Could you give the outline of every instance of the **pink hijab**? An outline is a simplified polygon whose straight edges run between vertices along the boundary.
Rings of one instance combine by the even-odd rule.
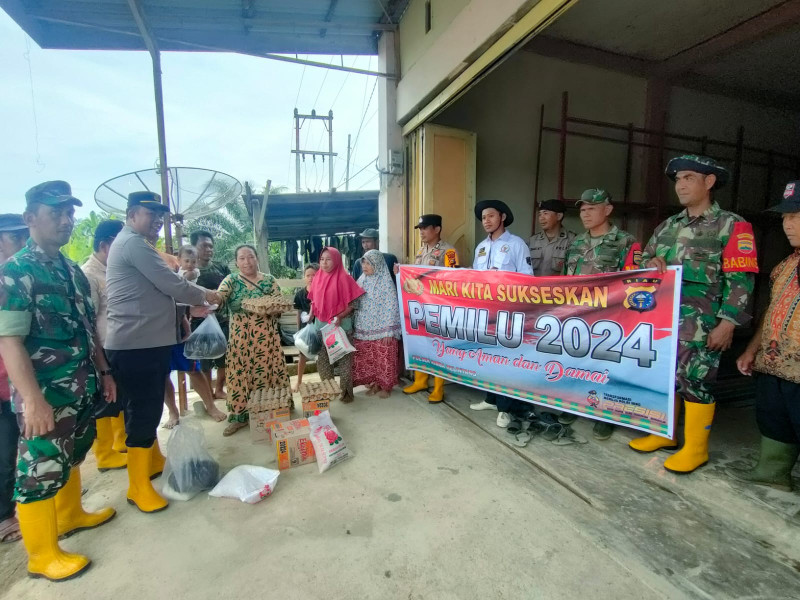
[[[330,274],[321,269],[314,276],[308,296],[313,305],[313,315],[322,321],[329,322],[346,308],[352,301],[365,293],[364,291],[345,270],[340,252],[332,247],[324,247],[321,252],[328,252],[334,263],[334,267]]]

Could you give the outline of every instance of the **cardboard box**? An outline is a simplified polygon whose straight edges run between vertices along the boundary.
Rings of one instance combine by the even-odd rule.
[[[307,418],[320,412],[329,410],[330,404],[330,399],[320,399],[318,400],[303,401],[302,404],[303,416]]]
[[[272,435],[276,448],[276,453],[279,470],[284,470],[316,461],[313,445],[310,436],[310,425],[306,418],[276,423],[272,431]]]
[[[290,409],[287,405],[287,407],[270,410],[254,412],[250,412],[249,417],[251,435],[254,442],[272,442],[272,432],[277,423],[289,421],[291,417],[290,413]]]

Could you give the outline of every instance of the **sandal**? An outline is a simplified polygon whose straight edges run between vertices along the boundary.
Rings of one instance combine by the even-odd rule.
[[[574,432],[570,426],[564,426],[563,430],[558,435],[552,442],[554,445],[561,446],[571,445],[576,443],[579,444],[584,444],[588,443],[588,439]]]
[[[521,431],[516,433],[510,443],[517,447],[523,448],[526,447],[532,438],[532,434],[527,431]]]
[[[0,543],[9,543],[19,541],[22,537],[18,521],[15,515],[0,522]]]
[[[517,417],[513,417],[506,429],[509,434],[515,435],[519,433],[523,430],[523,425],[521,420]]]
[[[234,422],[230,422],[223,431],[223,436],[228,437],[234,434],[241,429],[248,426],[248,423]]]

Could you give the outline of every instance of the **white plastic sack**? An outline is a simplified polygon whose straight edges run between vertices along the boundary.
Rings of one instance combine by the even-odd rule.
[[[190,336],[186,341],[184,345],[184,353],[185,357],[191,360],[196,360],[215,359],[225,355],[227,348],[227,341],[223,332],[214,314],[209,314],[205,319]]]
[[[333,422],[328,411],[324,411],[319,414],[308,417],[311,433],[311,439],[314,449],[320,474],[324,472],[336,464],[352,457],[353,453],[348,448]]]
[[[320,330],[322,340],[327,350],[330,365],[335,363],[347,354],[355,351],[355,347],[350,343],[344,330],[337,325],[326,324]]]
[[[254,504],[259,502],[273,493],[279,476],[280,471],[259,466],[245,465],[240,465],[229,471],[209,493],[210,496],[236,498],[246,503]]]
[[[205,436],[202,428],[199,424],[189,421],[179,423],[173,429],[167,442],[167,458],[162,478],[163,482],[162,493],[166,498],[174,500],[189,500],[201,491],[211,489],[219,481],[219,465],[211,456],[207,450]]]
[[[313,325],[308,325],[296,332],[293,336],[294,344],[307,359],[315,360],[322,346],[320,334]]]

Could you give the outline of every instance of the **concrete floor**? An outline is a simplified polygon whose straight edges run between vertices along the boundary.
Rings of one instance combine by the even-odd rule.
[[[642,456],[624,447],[631,434],[619,429],[609,441],[561,448],[536,438],[524,449],[510,447],[503,431],[494,425],[495,413],[469,411],[468,405],[480,392],[448,384],[448,404],[429,406],[423,393],[408,397],[396,390],[386,401],[357,393],[353,405],[333,404],[331,414],[356,457],[321,475],[313,464],[283,472],[273,495],[255,506],[202,494],[187,502],[173,502],[165,512],[146,516],[125,503],[126,472],[97,473],[91,455],[83,466],[86,508],[112,505],[120,512],[112,523],[61,542],[65,550],[88,553],[95,563],[84,576],[58,585],[26,577],[24,549],[19,544],[0,546],[0,599],[128,598],[212,599],[271,597],[345,599],[527,599],[758,598],[776,600],[800,598],[800,496],[732,484],[720,472],[720,465],[742,453],[716,432],[714,464],[688,477],[671,476],[660,467],[664,456]],[[274,455],[269,446],[251,444],[247,429],[227,439],[220,436],[224,425],[190,415],[204,425],[211,452],[225,471],[239,464],[274,466]],[[734,423],[747,421],[747,409],[732,409],[720,420]],[[578,422],[577,428],[590,438],[590,425]],[[159,436],[164,444],[169,433],[162,429]]]

